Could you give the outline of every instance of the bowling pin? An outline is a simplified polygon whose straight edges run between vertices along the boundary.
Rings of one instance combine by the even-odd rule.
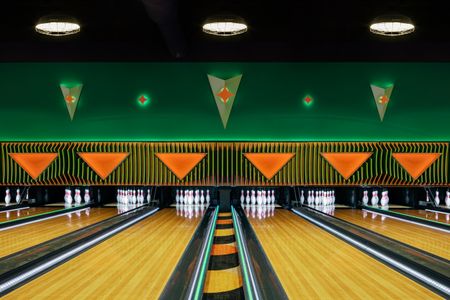
[[[301,190],[300,203],[302,206],[304,202],[305,201],[304,192],[305,191]]]
[[[207,190],[206,199],[206,203],[209,204],[210,202],[210,197],[209,190]]]
[[[201,190],[200,203],[202,206],[204,204],[205,200],[204,192],[205,191]]]
[[[250,205],[251,200],[250,196],[250,192],[248,189],[246,193],[246,197],[245,201],[247,205]]]
[[[244,192],[245,191],[241,190],[240,202],[242,206],[243,205],[245,200]]]
[[[439,193],[438,189],[435,194],[435,198],[434,201],[436,206],[439,206],[440,202]]]
[[[185,202],[184,198],[183,193],[184,195],[183,190],[181,190],[180,193],[179,200],[180,204],[184,204],[184,200]]]
[[[450,192],[448,189],[446,192],[445,205],[448,207],[450,207]]]
[[[261,206],[260,205],[262,204],[262,200],[261,191],[258,190],[257,193],[256,201],[257,205]]]
[[[180,198],[179,191],[177,188],[176,192],[176,196],[175,198],[177,205],[180,201]]]
[[[251,205],[255,205],[256,203],[256,199],[255,192],[253,189],[251,192]]]
[[[150,189],[148,189],[147,194],[147,203],[150,203],[151,197],[151,193]]]
[[[5,200],[5,204],[8,205],[9,205],[11,200],[10,189],[8,188],[6,189]]]
[[[87,205],[90,201],[90,198],[89,189],[85,189],[84,196],[84,201]]]
[[[16,196],[15,200],[17,204],[19,204],[21,200],[20,189],[17,189],[16,192]]]
[[[195,194],[194,201],[195,205],[198,205],[200,201],[199,190],[195,190]]]

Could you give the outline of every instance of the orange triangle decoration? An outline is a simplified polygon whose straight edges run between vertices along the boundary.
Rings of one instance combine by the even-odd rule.
[[[158,153],[154,155],[156,155],[170,170],[172,172],[181,180],[206,156],[206,153]]]
[[[40,176],[45,169],[58,157],[58,153],[9,153],[9,156],[18,164],[35,180]]]
[[[397,161],[408,173],[411,177],[415,180],[421,176],[441,155],[441,153],[392,153],[392,155]]]
[[[371,152],[347,152],[343,153],[320,153],[328,162],[344,179],[348,179],[361,167],[363,163],[367,161],[373,153]]]
[[[269,180],[279,172],[296,153],[244,153],[244,155],[263,175]]]
[[[94,170],[96,174],[104,180],[128,157],[129,153],[127,152],[105,153],[83,152],[77,154],[88,164],[90,168]]]

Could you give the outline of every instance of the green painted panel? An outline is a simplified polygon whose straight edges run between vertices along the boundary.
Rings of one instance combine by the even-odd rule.
[[[260,141],[450,141],[450,64],[446,63],[6,63],[0,65],[0,121],[0,141],[184,141],[188,140],[237,141],[245,140]],[[226,130],[223,127],[208,83],[207,74],[225,78],[243,74],[241,83]],[[370,83],[381,85],[394,82],[395,87],[384,121],[380,122],[370,87]],[[74,120],[70,119],[58,84],[71,82],[83,83],[83,90]],[[141,93],[151,97],[151,103],[147,106],[140,106],[136,100]],[[306,94],[312,96],[315,101],[306,107],[302,101]]]

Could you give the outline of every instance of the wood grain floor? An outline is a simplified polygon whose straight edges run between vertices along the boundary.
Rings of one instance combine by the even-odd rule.
[[[404,209],[393,209],[392,211],[400,213],[414,216],[422,218],[433,221],[438,222],[449,224],[450,224],[450,214],[448,214],[433,212],[424,210]]]
[[[450,238],[448,233],[425,227],[409,223],[360,210],[355,210],[347,209],[345,210],[337,210],[334,212],[334,216],[350,222],[399,241],[442,257],[450,260]]]
[[[72,212],[71,214],[62,216],[47,220],[2,231],[0,231],[0,239],[1,243],[0,250],[0,258],[38,244],[65,234],[69,233],[113,216],[117,214],[117,209],[109,208],[91,208],[91,209],[78,212]]]
[[[326,232],[288,211],[277,209],[274,216],[265,219],[249,218],[252,225],[273,267],[290,299],[430,299],[440,299],[437,295],[404,276]]]
[[[5,299],[157,299],[184,251],[196,228],[201,218],[188,219],[177,215],[175,209],[165,209],[140,222],[49,272],[5,296]]]
[[[61,209],[60,207],[30,207],[32,208],[10,211],[0,212],[0,222],[3,222],[32,216],[56,210]]]

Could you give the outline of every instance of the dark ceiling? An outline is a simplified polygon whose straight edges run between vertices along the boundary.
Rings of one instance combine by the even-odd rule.
[[[0,9],[0,61],[241,61],[450,61],[450,14],[443,2],[420,0],[369,1],[361,0],[312,0],[308,1],[296,0],[79,0],[4,0]],[[410,17],[416,25],[416,32],[408,36],[393,38],[375,36],[368,31],[369,22],[379,15],[393,12],[400,13]],[[201,30],[202,23],[208,16],[220,13],[232,13],[242,16],[250,26],[248,32],[241,36],[220,38],[204,34]],[[35,33],[34,25],[41,15],[63,13],[76,17],[82,25],[82,30],[78,35],[61,38],[47,37]]]

